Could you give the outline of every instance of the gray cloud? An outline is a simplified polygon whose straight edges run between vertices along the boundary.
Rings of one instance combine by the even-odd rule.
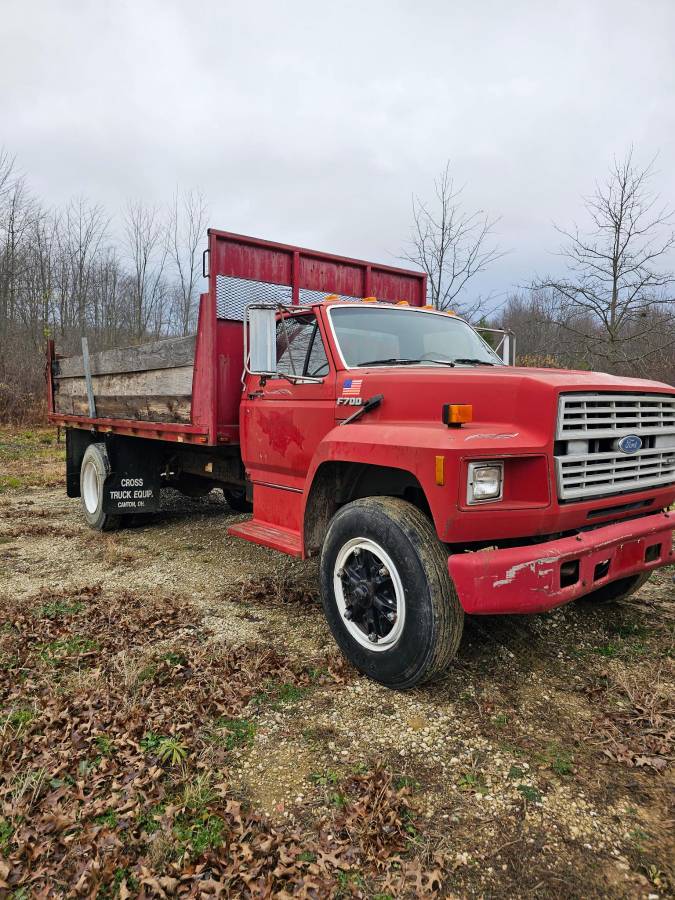
[[[213,226],[385,261],[399,254],[409,230],[411,193],[430,194],[433,178],[449,156],[468,205],[501,216],[498,241],[512,251],[477,282],[473,291],[502,293],[534,274],[556,266],[554,221],[565,223],[582,216],[580,194],[589,193],[615,153],[622,155],[632,142],[641,162],[659,152],[655,184],[665,199],[675,203],[675,5],[670,0],[571,2],[384,2],[324,4],[305,2],[190,2],[147,0],[107,4],[72,0],[3,0],[0,15],[0,143],[16,156],[36,192],[54,205],[81,193],[117,214],[128,197],[166,203],[177,184],[203,190]]]

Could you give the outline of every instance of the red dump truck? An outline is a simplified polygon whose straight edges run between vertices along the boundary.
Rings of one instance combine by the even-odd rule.
[[[672,563],[675,489],[675,388],[665,384],[598,373],[508,366],[466,321],[427,306],[424,274],[213,230],[208,234],[208,292],[201,296],[197,335],[97,353],[63,359],[48,347],[49,420],[67,430],[67,496],[80,498],[85,519],[96,530],[116,529],[126,516],[156,510],[163,486],[195,495],[220,487],[233,509],[253,514],[228,528],[232,535],[302,558],[320,554],[321,593],[326,616],[338,646],[358,669],[388,686],[405,689],[439,673],[458,648],[465,615],[537,613],[583,597],[616,600],[639,587],[655,568]]]

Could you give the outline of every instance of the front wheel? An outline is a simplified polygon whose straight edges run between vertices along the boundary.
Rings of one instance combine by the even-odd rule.
[[[412,504],[397,498],[376,497],[357,500],[342,507],[331,521],[322,551],[320,568],[322,599],[327,620],[335,639],[345,656],[363,673],[390,688],[405,689],[428,680],[443,671],[458,648],[463,628],[463,611],[447,569],[447,556],[428,518]]]
[[[595,603],[608,603],[621,601],[637,591],[644,585],[651,575],[651,572],[646,572],[637,575],[626,577],[610,583],[580,598],[581,601]]]

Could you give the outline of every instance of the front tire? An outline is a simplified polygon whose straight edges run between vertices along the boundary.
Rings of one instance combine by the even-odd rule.
[[[627,577],[610,583],[580,598],[581,602],[604,603],[618,602],[626,598],[634,593],[642,587],[651,576],[651,572],[647,572],[636,575]]]
[[[96,530],[103,531],[110,531],[119,528],[121,523],[121,517],[109,514],[103,511],[104,483],[110,472],[110,466],[105,445],[101,443],[89,444],[84,454],[80,470],[80,493],[81,505],[85,520],[89,526]]]
[[[463,611],[447,569],[447,555],[427,517],[413,505],[398,498],[374,497],[354,501],[341,508],[331,521],[322,550],[320,568],[322,599],[327,620],[336,641],[344,654],[356,668],[373,679],[391,688],[406,689],[433,678],[445,669],[458,648],[463,628]]]

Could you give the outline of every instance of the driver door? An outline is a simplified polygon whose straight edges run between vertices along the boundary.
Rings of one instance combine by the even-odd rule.
[[[249,376],[247,392],[242,401],[240,421],[243,459],[253,484],[298,491],[304,489],[305,478],[318,443],[335,424],[335,371],[325,343],[317,316],[311,310],[299,313],[285,314],[277,321],[277,369],[280,376]],[[317,382],[292,383],[284,375],[317,377]]]

